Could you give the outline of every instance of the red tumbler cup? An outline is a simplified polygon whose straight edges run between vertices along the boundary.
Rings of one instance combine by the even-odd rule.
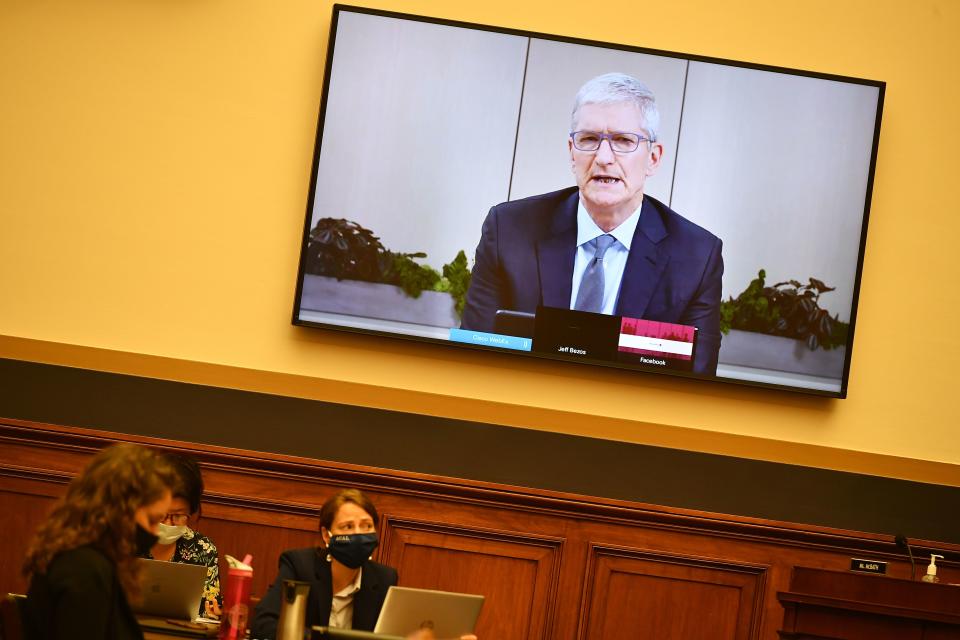
[[[252,581],[252,570],[236,568],[229,568],[226,583],[219,634],[219,640],[241,640],[245,638],[249,614],[249,605]]]

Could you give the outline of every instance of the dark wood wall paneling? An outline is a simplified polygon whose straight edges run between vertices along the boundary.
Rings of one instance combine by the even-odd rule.
[[[960,543],[955,504],[960,504],[960,488],[561,434],[138,377],[0,358],[0,417],[109,430],[113,432],[283,454],[646,503],[768,519]],[[822,406],[836,401],[771,391],[756,391],[754,402],[770,402],[787,405]]]
[[[254,594],[262,594],[275,574],[278,554],[285,549],[312,545],[316,539],[318,505],[338,487],[353,486],[369,491],[380,511],[378,560],[398,568],[402,585],[477,593],[487,596],[478,630],[483,638],[560,640],[638,637],[663,639],[736,640],[774,639],[784,615],[775,593],[786,590],[793,566],[847,569],[851,556],[889,561],[891,576],[908,577],[910,566],[889,536],[726,515],[340,463],[11,420],[0,420],[0,509],[8,526],[0,557],[0,590],[24,591],[18,568],[32,532],[71,477],[97,449],[117,441],[131,441],[187,453],[201,460],[207,486],[200,529],[212,538],[222,553],[255,555]],[[960,545],[917,541],[916,554],[936,547],[948,556],[941,573],[943,580],[960,582]]]

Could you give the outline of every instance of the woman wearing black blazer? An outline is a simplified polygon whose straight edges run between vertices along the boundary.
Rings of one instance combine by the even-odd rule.
[[[155,534],[169,507],[175,479],[172,468],[157,454],[137,445],[121,444],[102,450],[69,485],[65,494],[35,535],[24,565],[24,574],[30,581],[27,599],[22,608],[25,635],[28,640],[142,640],[143,636],[127,600],[139,598],[138,553],[148,551],[157,539]]]
[[[388,588],[398,582],[396,569],[368,560],[378,544],[375,527],[378,513],[369,498],[358,490],[342,490],[326,501],[321,508],[320,527],[322,546],[286,551],[280,556],[278,577],[257,607],[251,630],[251,638],[269,640],[275,638],[281,603],[281,588],[284,580],[308,581],[311,585],[306,612],[306,625],[372,631],[378,618]]]
[[[307,604],[306,621],[307,626],[330,626],[332,609],[334,601],[332,562],[326,560],[326,551],[317,547],[284,551],[281,555],[277,579],[257,607],[256,614],[251,630],[251,638],[268,639],[275,637],[280,607],[280,588],[283,580],[294,580],[310,582],[311,586]],[[361,565],[361,581],[358,589],[353,592],[351,621],[349,629],[372,631],[377,621],[388,588],[397,583],[397,572],[393,568],[368,560]]]
[[[396,569],[371,561],[370,557],[378,544],[375,526],[378,518],[376,509],[368,497],[358,490],[349,489],[338,492],[322,505],[320,515],[321,547],[287,551],[280,555],[279,575],[257,607],[249,636],[257,640],[275,640],[281,604],[281,590],[284,579],[310,583],[305,623],[307,627],[318,626],[368,631],[374,630],[389,587],[397,583]],[[430,633],[416,632],[408,638],[430,640]],[[476,636],[466,634],[460,640],[477,640]]]

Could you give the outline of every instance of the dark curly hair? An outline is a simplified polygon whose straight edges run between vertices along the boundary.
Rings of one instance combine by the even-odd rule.
[[[204,490],[204,483],[199,465],[195,459],[178,453],[167,452],[163,455],[167,461],[172,466],[178,477],[178,487],[173,488],[173,497],[185,499],[189,506],[190,514],[194,515],[200,510],[201,500]]]
[[[114,562],[118,579],[130,599],[136,600],[140,594],[137,566],[135,513],[139,508],[162,499],[165,493],[178,487],[178,479],[174,470],[161,454],[135,444],[117,444],[100,451],[70,483],[64,496],[56,502],[49,516],[34,535],[23,566],[23,572],[28,580],[35,574],[44,574],[56,554],[87,545],[93,546]]]

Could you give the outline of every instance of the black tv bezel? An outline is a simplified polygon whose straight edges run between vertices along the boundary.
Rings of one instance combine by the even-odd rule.
[[[623,370],[633,373],[675,377],[693,380],[784,391],[829,398],[844,399],[847,395],[861,285],[869,218],[871,208],[886,84],[882,81],[693,54],[537,32],[343,4],[333,4],[327,51],[303,233],[301,239],[300,255],[292,318],[292,325],[439,345],[458,350],[469,350],[500,354],[506,357],[555,361],[577,367],[586,365]],[[412,335],[303,320],[300,316],[305,263],[316,193],[318,171],[339,16],[341,12],[357,13],[517,36],[702,62],[869,86],[878,89],[876,118],[867,179],[860,237],[841,387],[839,392],[715,376],[710,377],[679,371],[647,369],[606,361],[567,358],[534,352],[522,352]]]

